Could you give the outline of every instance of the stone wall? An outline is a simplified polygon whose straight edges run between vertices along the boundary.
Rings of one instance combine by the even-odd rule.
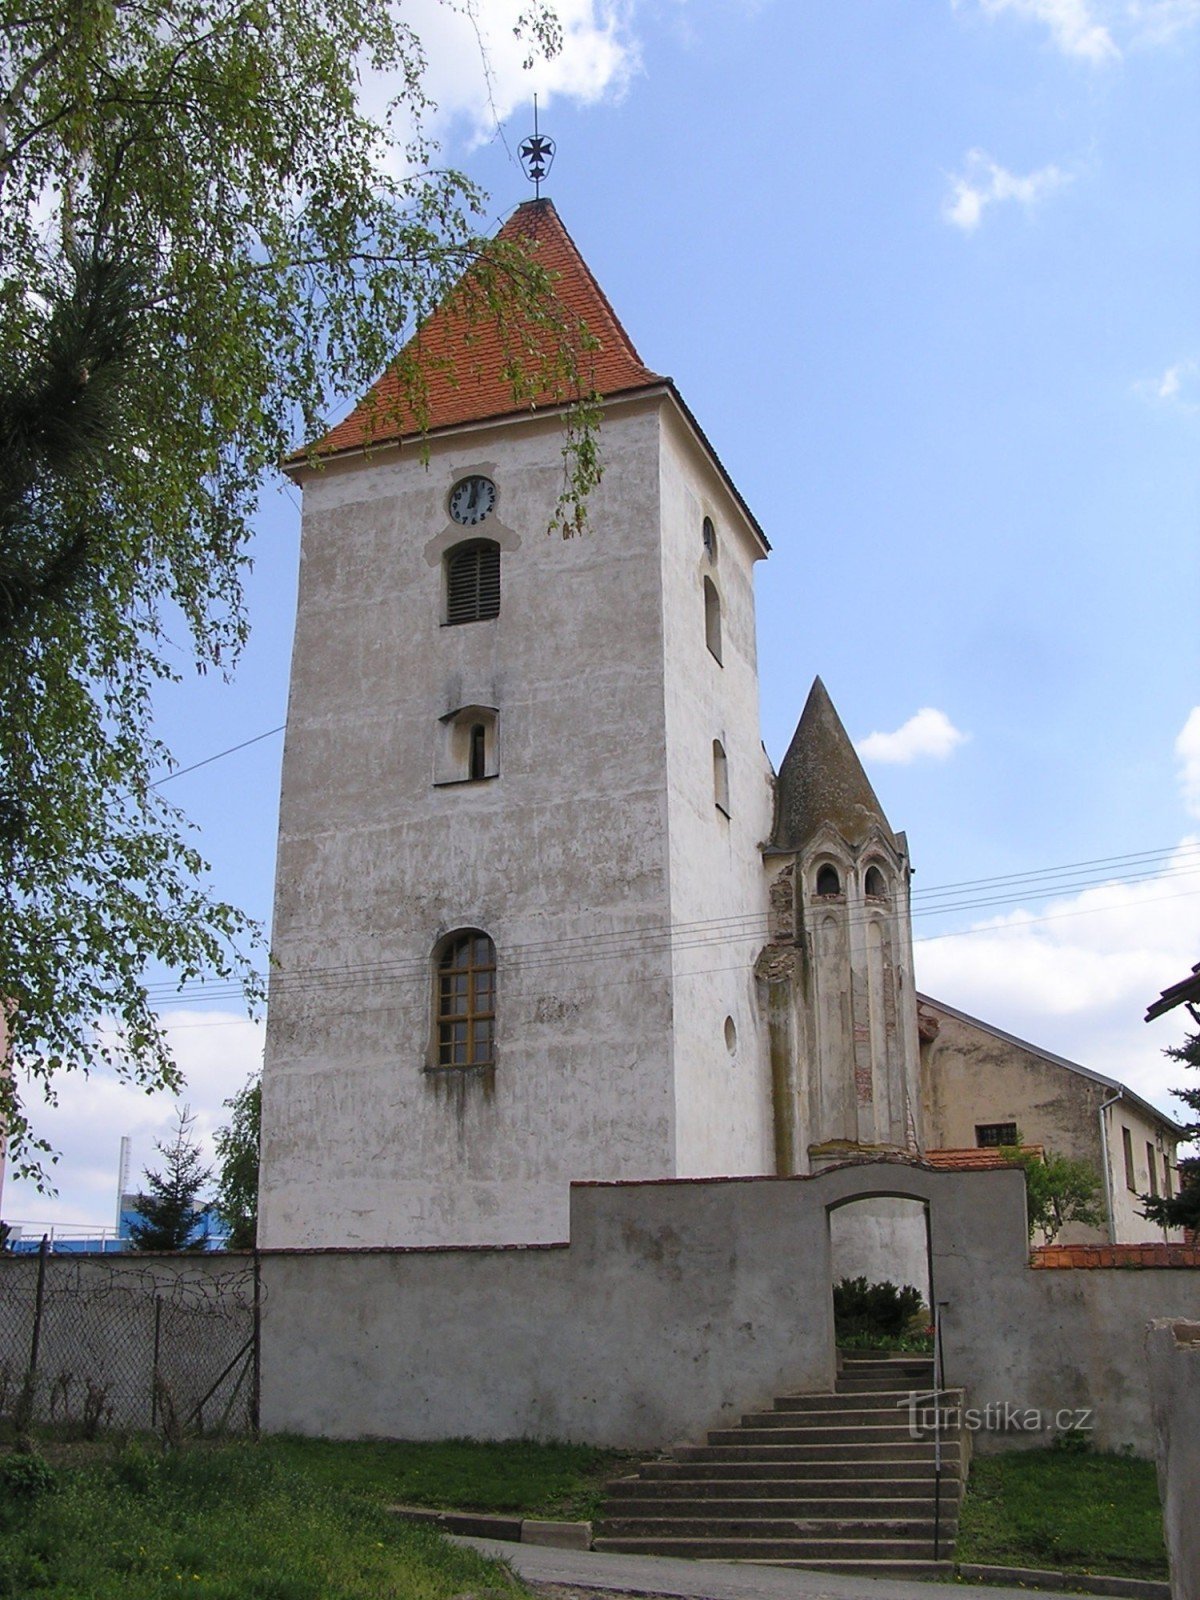
[[[1016,1170],[950,1174],[899,1161],[833,1168],[815,1177],[677,1181],[573,1187],[569,1247],[274,1253],[263,1260],[269,1296],[264,1319],[263,1426],[337,1436],[569,1438],[617,1447],[656,1448],[694,1439],[785,1392],[828,1389],[834,1377],[829,1214],[859,1196],[909,1198],[929,1203],[933,1295],[942,1318],[946,1383],[966,1388],[978,1450],[1045,1444],[1054,1432],[1084,1425],[1096,1446],[1151,1454],[1150,1404],[1140,1332],[1153,1316],[1200,1316],[1200,1271],[1150,1267],[1134,1270],[1031,1270],[1022,1177]]]
[[[1155,1321],[1147,1331],[1145,1350],[1151,1391],[1159,1485],[1164,1515],[1164,1528],[1170,1561],[1172,1600],[1200,1600],[1200,1522],[1195,1515],[1200,1499],[1200,1322]]]

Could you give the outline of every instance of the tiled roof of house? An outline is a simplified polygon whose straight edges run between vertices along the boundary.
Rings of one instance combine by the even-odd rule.
[[[469,295],[452,294],[424,322],[404,351],[418,356],[427,386],[426,415],[419,419],[406,404],[397,371],[390,368],[348,416],[308,450],[290,458],[300,462],[310,453],[324,457],[442,429],[571,402],[581,395],[545,389],[530,399],[518,399],[505,372],[517,350],[526,373],[537,373],[540,361],[552,361],[565,331],[571,338],[583,393],[609,397],[668,381],[647,368],[548,199],[521,204],[504,225],[497,236],[506,243],[527,245],[539,266],[551,273],[560,321],[553,327],[509,314],[503,318],[468,309]],[[584,349],[580,325],[595,348]]]
[[[1011,1158],[1000,1148],[978,1148],[950,1149],[926,1150],[924,1157],[925,1163],[938,1169],[962,1171],[975,1170],[986,1170],[1013,1165]],[[1042,1156],[1044,1152],[1042,1145],[1021,1146],[1024,1153]]]

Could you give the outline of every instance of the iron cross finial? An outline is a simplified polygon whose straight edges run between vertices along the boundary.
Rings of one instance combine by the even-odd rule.
[[[538,112],[537,95],[534,99],[534,134],[522,141],[518,152],[528,178],[535,184],[535,198],[540,199],[540,184],[549,174],[555,152],[555,144],[552,138],[540,134],[538,126]]]

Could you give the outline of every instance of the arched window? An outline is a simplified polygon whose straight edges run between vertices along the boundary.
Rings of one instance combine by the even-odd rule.
[[[716,533],[714,523],[710,517],[704,516],[702,524],[702,542],[705,553],[711,558],[715,560],[717,553]]]
[[[721,741],[715,739],[712,744],[714,795],[715,805],[726,817],[730,817],[730,810],[727,757]]]
[[[442,943],[436,959],[436,1025],[438,1065],[446,1068],[493,1065],[496,986],[496,951],[491,938],[477,930],[468,930],[450,935]]]
[[[495,778],[499,774],[498,714],[496,708],[472,703],[446,713],[439,720],[435,747],[433,780],[435,785],[461,784]]]
[[[705,577],[703,581],[705,618],[705,636],[708,649],[718,662],[722,661],[721,613],[720,598],[716,587],[709,578]]]
[[[829,864],[824,864],[818,871],[816,883],[816,892],[818,896],[835,895],[841,895],[841,885],[839,875],[835,867]]]
[[[477,540],[455,546],[445,555],[446,593],[446,624],[453,625],[489,619],[498,616],[500,609],[500,546],[492,541]]]
[[[867,869],[865,880],[865,893],[868,898],[882,900],[887,899],[887,885],[883,873],[877,865],[870,865]]]

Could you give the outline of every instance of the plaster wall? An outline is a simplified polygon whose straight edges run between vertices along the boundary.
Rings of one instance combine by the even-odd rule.
[[[1029,1268],[1023,1178],[1012,1170],[949,1174],[898,1161],[832,1168],[816,1176],[574,1187],[569,1248],[277,1254],[264,1260],[263,1426],[329,1435],[560,1437],[634,1449],[689,1441],[784,1392],[828,1390],[834,1365],[829,1214],[854,1198],[928,1200],[933,1295],[941,1309],[947,1384],[963,1387],[985,1424],[974,1435],[974,1447],[985,1451],[1046,1443],[1064,1413],[1089,1409],[1097,1446],[1151,1453],[1150,1396],[1138,1331],[1152,1316],[1200,1316],[1200,1272],[1184,1269],[1057,1271]]]
[[[862,1201],[834,1212],[830,1218],[833,1283],[849,1278],[865,1277],[869,1284],[888,1282],[918,1288],[927,1307],[930,1303],[930,1284],[927,1222],[924,1205],[913,1200],[885,1199]]]
[[[1200,1500],[1200,1322],[1155,1321],[1146,1332],[1146,1355],[1152,1400],[1159,1487],[1164,1517],[1164,1530],[1170,1564],[1172,1600],[1200,1600],[1200,1522],[1195,1513]]]
[[[1036,1049],[996,1033],[921,996],[921,1010],[936,1015],[940,1027],[935,1039],[921,1044],[922,1084],[928,1143],[931,1148],[974,1148],[977,1125],[1015,1122],[1022,1142],[1087,1162],[1102,1179],[1108,1164],[1113,1211],[1112,1242],[1157,1242],[1180,1239],[1183,1235],[1156,1227],[1138,1214],[1139,1194],[1150,1189],[1145,1143],[1153,1143],[1162,1170],[1163,1128],[1129,1099],[1120,1100],[1106,1112],[1107,1150],[1101,1140],[1100,1107],[1114,1095],[1112,1088],[1045,1056]],[[1109,1242],[1109,1229],[1070,1223],[1055,1242],[1070,1243]],[[1126,1186],[1121,1126],[1130,1127],[1137,1193]],[[1166,1140],[1175,1184],[1173,1141]]]
[[[767,1030],[757,991],[753,965],[766,937],[766,884],[759,851],[772,823],[771,771],[760,736],[752,569],[765,553],[761,542],[673,403],[663,401],[661,445],[661,526],[668,847],[672,920],[678,931],[673,947],[676,1174],[684,1177],[774,1172],[775,1153]],[[716,586],[721,612],[720,660],[707,648],[704,579]],[[728,808],[716,803],[713,741],[719,741],[727,758]],[[715,525],[715,554],[705,552],[701,530],[706,515]]]
[[[609,407],[600,436],[605,468],[583,537],[546,535],[561,484],[560,431],[552,418],[461,431],[429,442],[427,463],[416,449],[393,449],[309,475],[305,483],[301,578],[282,788],[272,981],[266,1051],[260,1240],[264,1247],[546,1242],[567,1237],[569,1179],[662,1177],[675,1171],[671,958],[662,934],[672,918],[665,839],[666,788],[659,504],[659,420],[654,400]],[[432,951],[456,928],[482,928],[498,947],[495,1069],[437,1071],[432,1046]],[[443,554],[477,532],[501,543],[501,614],[492,620],[443,627]],[[496,708],[494,779],[448,785],[433,782],[445,715],[474,704]],[[452,523],[446,506],[453,483],[475,471],[496,481],[496,510],[477,531]]]

